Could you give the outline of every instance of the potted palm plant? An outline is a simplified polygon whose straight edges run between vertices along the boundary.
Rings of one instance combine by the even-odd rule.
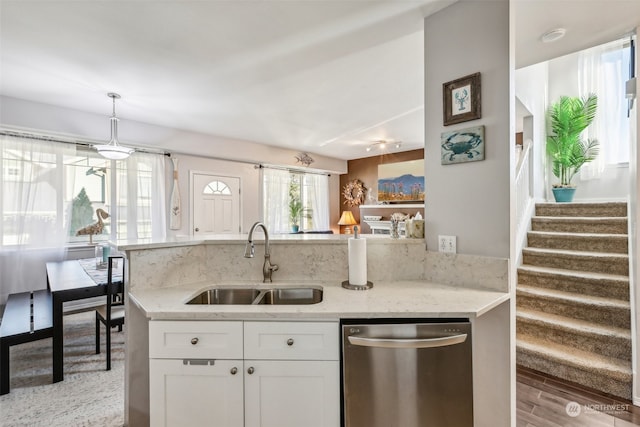
[[[560,184],[554,184],[552,189],[556,202],[572,202],[576,187],[571,184],[571,180],[585,163],[592,161],[596,158],[599,152],[599,142],[594,139],[584,139],[581,134],[594,120],[597,107],[597,96],[593,93],[584,98],[563,96],[555,103],[551,105],[548,115],[551,132],[547,136],[546,150],[552,161],[553,174],[560,180]]]
[[[291,229],[292,233],[299,233],[299,225],[303,210],[303,206],[301,200],[299,183],[292,181],[289,187],[289,217],[291,225]]]

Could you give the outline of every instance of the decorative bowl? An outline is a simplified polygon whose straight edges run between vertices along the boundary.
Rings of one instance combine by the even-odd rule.
[[[378,216],[366,215],[362,218],[366,221],[378,221],[382,219],[382,216]]]

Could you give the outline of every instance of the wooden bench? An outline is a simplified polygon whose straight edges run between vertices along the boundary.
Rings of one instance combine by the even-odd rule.
[[[39,291],[17,293],[9,295],[0,326],[0,396],[9,393],[10,386],[9,375],[10,377],[9,350],[12,345],[29,342],[53,336],[52,313],[52,294],[47,290],[37,290]]]

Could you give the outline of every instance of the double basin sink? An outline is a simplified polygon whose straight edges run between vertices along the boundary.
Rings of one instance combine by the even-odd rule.
[[[230,287],[208,289],[200,293],[187,302],[187,304],[222,305],[294,305],[315,304],[321,302],[323,297],[323,290],[318,287],[284,287],[262,288]]]

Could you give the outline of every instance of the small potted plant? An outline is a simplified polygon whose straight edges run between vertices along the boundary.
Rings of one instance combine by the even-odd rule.
[[[291,225],[291,229],[292,233],[299,233],[299,225],[303,210],[303,207],[300,196],[300,190],[299,183],[292,181],[289,187],[289,217]]]
[[[599,150],[599,142],[594,139],[583,139],[581,134],[594,120],[597,107],[597,96],[593,93],[584,98],[562,96],[556,103],[552,104],[549,110],[549,123],[551,130],[547,137],[546,150],[552,161],[553,173],[560,180],[560,184],[554,184],[552,189],[556,202],[572,202],[576,187],[571,184],[571,180],[584,164],[593,160],[597,157]]]

